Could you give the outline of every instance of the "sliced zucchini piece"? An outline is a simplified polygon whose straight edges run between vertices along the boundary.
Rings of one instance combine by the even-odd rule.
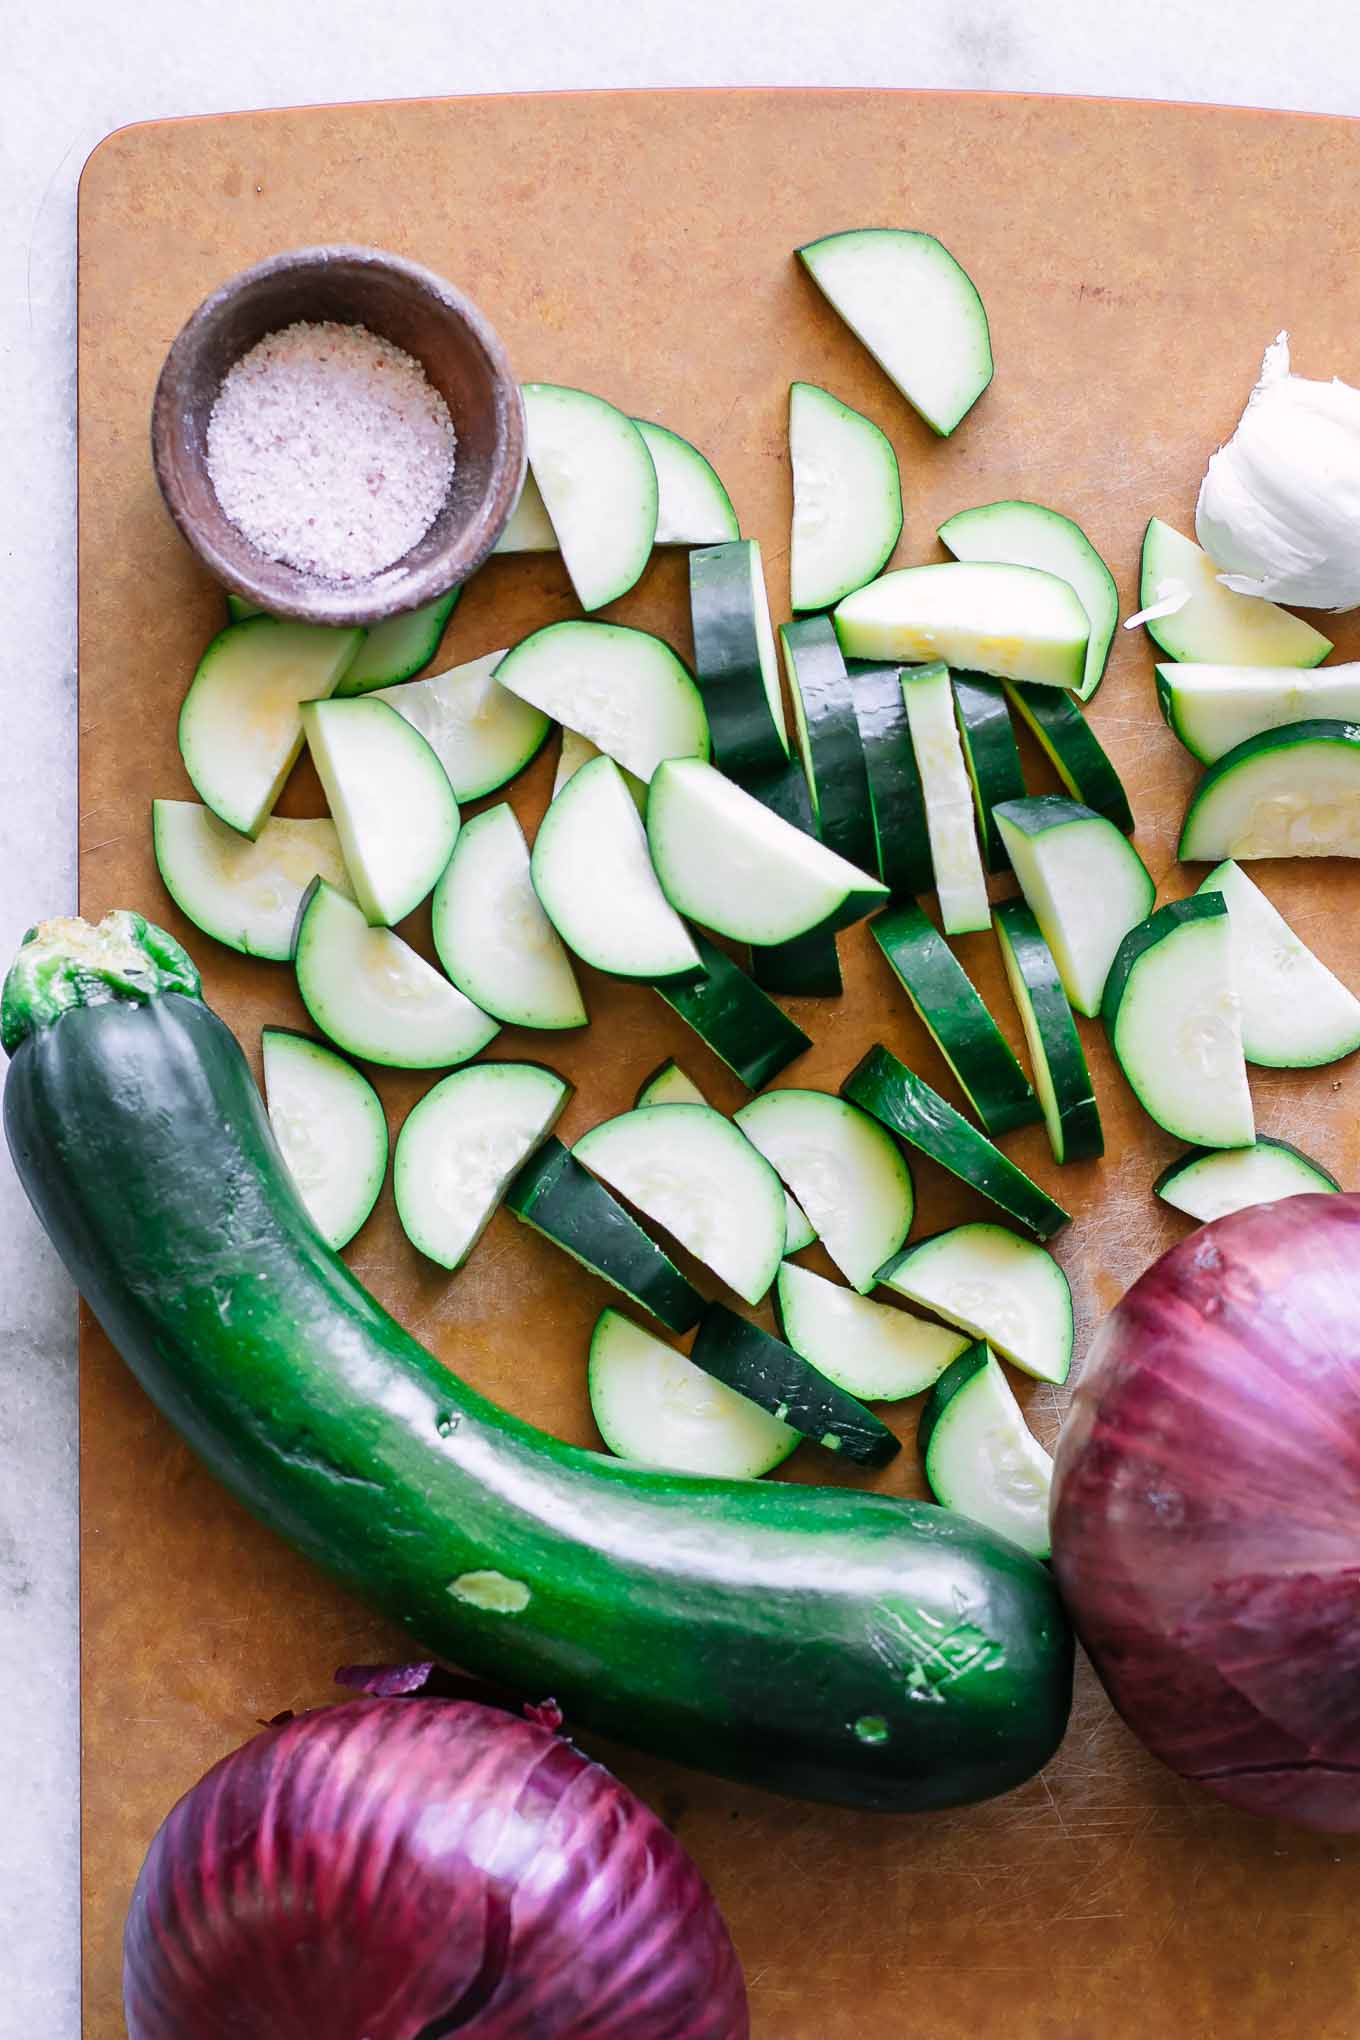
[[[1236,746],[1209,768],[1189,803],[1177,852],[1182,862],[1285,857],[1360,856],[1360,724],[1316,718],[1260,734]]]
[[[793,489],[789,595],[795,612],[826,609],[873,578],[887,562],[901,534],[903,518],[899,468],[891,442],[874,422],[815,384],[795,382],[791,385],[788,427]]]
[[[656,472],[645,442],[630,418],[604,399],[584,391],[545,383],[530,383],[523,388],[529,463],[576,594],[584,610],[593,611],[625,594],[640,577],[650,556],[657,524],[658,494]]]
[[[1061,1163],[1098,1158],[1104,1151],[1103,1132],[1084,1051],[1055,962],[1032,911],[1022,900],[999,903],[993,915],[1004,966],[1029,1049],[1035,1084],[1055,1161]]]
[[[670,1060],[659,1068],[640,1088],[635,1100],[635,1106],[671,1104],[690,1104],[709,1105],[709,1101],[694,1082],[674,1061]],[[793,1254],[812,1244],[817,1238],[816,1232],[799,1205],[785,1189],[785,1255]]]
[[[690,759],[664,761],[652,777],[647,808],[647,836],[660,885],[676,911],[729,938],[769,946],[821,928],[834,932],[873,911],[888,895],[881,883],[785,821],[710,764]]]
[[[497,684],[543,713],[586,736],[597,748],[643,780],[649,780],[658,762],[667,757],[708,757],[708,726],[701,695],[685,666],[664,642],[650,633],[616,624],[576,619],[554,623],[529,635],[505,656],[496,673]]]
[[[1360,720],[1360,663],[1313,668],[1163,663],[1156,667],[1158,700],[1165,721],[1184,746],[1200,761],[1211,765],[1248,738],[1308,719]]]
[[[864,1400],[900,1400],[926,1390],[970,1342],[964,1335],[868,1297],[785,1260],[776,1282],[779,1315],[785,1341],[836,1385]]]
[[[1050,1556],[1049,1505],[1053,1462],[1028,1430],[1018,1403],[998,1363],[984,1343],[971,1347],[939,1378],[923,1411],[917,1435],[927,1481],[937,1501],[1001,1534],[1039,1560]]]
[[[226,591],[225,601],[228,623],[242,622],[256,616],[264,615],[268,613],[263,607],[232,591]]]
[[[883,1466],[901,1450],[900,1441],[881,1420],[782,1341],[717,1302],[705,1309],[691,1350],[694,1364],[738,1393],[746,1396],[802,1435],[862,1466]]]
[[[301,712],[308,745],[334,819],[356,898],[372,925],[394,925],[429,894],[452,854],[460,826],[459,809],[445,770],[431,747],[412,724],[382,701],[366,697],[306,703]]]
[[[436,1084],[410,1111],[397,1139],[394,1161],[394,1196],[401,1225],[413,1247],[433,1261],[450,1270],[461,1267],[484,1232],[515,1174],[552,1131],[571,1094],[571,1086],[554,1072],[530,1063],[485,1063],[456,1071]]]
[[[346,1053],[380,1065],[413,1069],[447,1067],[470,1060],[496,1036],[500,1026],[388,928],[370,927],[359,907],[324,882],[313,882],[299,916],[294,960],[300,997],[318,1028]]]
[[[1306,622],[1264,598],[1237,594],[1223,585],[1214,562],[1196,543],[1156,517],[1149,521],[1142,549],[1140,603],[1145,612],[1175,602],[1172,612],[1143,619],[1148,634],[1171,660],[1240,665],[1314,667],[1333,649],[1331,641]]]
[[[690,600],[696,674],[710,725],[713,759],[725,773],[744,781],[782,767],[789,750],[777,654],[764,579],[761,549],[757,539],[740,539],[692,551],[689,560]]]
[[[754,945],[751,950],[752,976],[765,990],[788,996],[839,996],[843,988],[835,932],[821,929],[770,947]],[[750,782],[748,790],[783,820],[816,840],[817,829],[804,768],[798,758],[789,758],[773,773]]]
[[[691,1330],[703,1313],[704,1299],[601,1182],[585,1169],[555,1135],[549,1135],[507,1186],[503,1200],[514,1215],[604,1281],[609,1283],[678,1334]]]
[[[305,1207],[328,1246],[338,1251],[358,1233],[374,1207],[386,1174],[389,1146],[386,1116],[376,1091],[359,1069],[323,1045],[286,1029],[264,1027],[261,1042],[266,1101],[273,1131]]]
[[[561,733],[561,742],[552,791],[553,799],[582,766],[603,754],[597,745],[580,733],[564,726]],[[645,815],[647,784],[625,768],[620,768],[621,776],[640,813]]]
[[[874,1045],[842,1083],[841,1095],[875,1118],[900,1139],[982,1194],[1041,1239],[1048,1239],[1070,1221],[1070,1215],[883,1045]]]
[[[459,587],[416,609],[388,618],[369,628],[363,643],[336,688],[337,697],[357,695],[409,681],[432,661],[439,649],[444,630],[462,591]]]
[[[1195,1144],[1220,1148],[1246,1147],[1255,1139],[1253,1111],[1243,1053],[1228,911],[1222,893],[1210,892],[1165,905],[1124,937],[1111,969],[1103,1000],[1103,1014],[1114,1052],[1135,1094],[1153,1119],[1170,1134]]]
[[[1071,1290],[1064,1271],[1044,1247],[992,1222],[977,1222],[956,1227],[906,1249],[881,1271],[880,1280],[895,1291],[988,1345],[1032,1377],[1061,1386],[1070,1372],[1074,1334]]]
[[[568,954],[542,906],[533,885],[529,849],[511,806],[501,803],[472,818],[463,826],[452,856],[434,891],[431,932],[440,962],[453,983],[484,1010],[502,1022],[528,1028],[560,1030],[586,1025],[588,1016]]]
[[[541,749],[552,725],[547,715],[501,686],[494,676],[507,654],[498,650],[422,680],[376,690],[376,698],[397,711],[424,737],[439,758],[459,802],[470,802],[500,788],[519,773]]]
[[[659,501],[655,545],[711,546],[739,538],[739,524],[731,500],[711,463],[691,442],[664,426],[639,419],[634,420],[652,458],[658,481]]]
[[[1156,886],[1139,854],[1110,820],[1060,796],[1040,796],[1001,805],[995,812],[1018,882],[1052,954],[1071,1005],[1086,1017],[1098,1016],[1109,970],[1123,937],[1152,911]]]
[[[854,703],[865,762],[876,845],[878,873],[892,894],[914,894],[935,890],[924,793],[913,747],[900,666],[851,662],[850,669]]]
[[[1003,684],[978,674],[960,673],[953,677],[954,706],[964,761],[973,795],[980,843],[987,871],[1007,870],[1009,863],[1004,843],[993,820],[993,808],[1004,801],[1025,797],[1025,785]]]
[[[1286,1141],[1259,1134],[1251,1147],[1228,1150],[1194,1148],[1163,1170],[1153,1186],[1155,1195],[1203,1224],[1249,1206],[1300,1194],[1326,1194],[1340,1191],[1341,1185],[1324,1168]]]
[[[660,995],[750,1090],[759,1090],[812,1045],[810,1039],[727,953],[699,933],[693,936],[705,973],[692,984],[656,987]]]
[[[1125,834],[1133,834],[1135,824],[1127,795],[1115,768],[1075,700],[1058,690],[1008,681],[1004,685],[1012,706],[1029,728],[1073,799],[1110,821]]]
[[[282,961],[291,960],[295,925],[303,896],[312,879],[320,876],[347,898],[354,897],[335,826],[330,819],[267,818],[255,839],[244,836],[196,802],[158,799],[152,802],[153,846],[162,881],[179,908],[197,927],[232,949],[261,958]]]
[[[950,947],[917,905],[903,900],[870,921],[869,930],[988,1133],[996,1137],[1040,1118],[1040,1105],[1015,1056]]]
[[[1028,567],[952,561],[894,570],[846,597],[835,609],[836,628],[846,657],[917,662],[940,660],[957,669],[1075,689],[1082,684],[1089,633],[1087,615],[1071,586],[1053,575]]]
[[[635,1097],[635,1107],[642,1108],[651,1105],[676,1104],[706,1105],[710,1103],[698,1086],[673,1059],[669,1059],[646,1079]]]
[[[784,1197],[777,1173],[730,1120],[707,1105],[671,1105],[636,1108],[596,1126],[576,1142],[573,1152],[580,1163],[665,1230],[749,1304],[759,1303],[774,1282],[785,1243]]]
[[[1007,499],[958,513],[938,529],[938,538],[957,560],[981,562],[989,561],[1030,567],[1051,573],[1072,586],[1087,615],[1090,630],[1082,679],[1075,692],[1083,702],[1093,695],[1103,676],[1118,621],[1118,591],[1111,571],[1079,526],[1061,513],[1029,501]]]
[[[531,858],[532,884],[550,920],[574,955],[612,975],[651,982],[702,977],[703,965],[692,937],[666,898],[651,865],[646,832],[617,764],[603,755],[582,766],[552,802],[538,830]]]
[[[777,1172],[806,1213],[834,1263],[859,1292],[872,1288],[878,1267],[900,1248],[910,1228],[915,1203],[910,1170],[895,1143],[862,1111],[840,1099],[816,1090],[782,1089],[749,1101],[735,1115],[737,1125]]]
[[[182,705],[178,725],[179,748],[189,779],[205,804],[226,823],[251,837],[258,835],[303,747],[302,704],[330,696],[363,642],[363,630],[336,630],[259,615],[227,627],[208,645]]]
[[[1220,893],[1228,904],[1234,978],[1239,1003],[1244,1054],[1248,1062],[1268,1067],[1307,1068],[1334,1062],[1360,1048],[1360,1002],[1305,945],[1250,877],[1230,860],[1213,869],[1197,889],[1200,894]]]
[[[523,486],[514,510],[493,551],[497,553],[534,553],[559,551],[558,539],[532,471],[526,468]]]
[[[697,1367],[685,1356],[610,1307],[598,1319],[591,1340],[588,1373],[589,1394],[596,1424],[610,1452],[635,1463],[718,1478],[757,1479],[783,1462],[801,1441],[798,1432]]]
[[[993,365],[987,317],[977,288],[953,255],[933,235],[909,229],[858,229],[831,234],[800,247],[796,253],[823,294],[914,409],[939,436],[951,434],[990,383]]]
[[[901,682],[914,754],[924,793],[929,844],[942,922],[947,934],[986,929],[990,920],[990,907],[977,835],[974,802],[954,714],[952,691],[947,667],[937,664],[902,671]]]
[[[811,616],[781,627],[780,638],[794,711],[795,732],[822,843],[860,869],[871,873],[877,870],[877,852],[866,767],[851,683],[830,619]]]

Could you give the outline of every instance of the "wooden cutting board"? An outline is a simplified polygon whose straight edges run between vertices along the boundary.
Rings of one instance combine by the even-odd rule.
[[[776,617],[787,614],[786,386],[795,376],[823,383],[879,421],[899,449],[907,509],[899,562],[938,557],[933,530],[952,511],[999,497],[1032,496],[1076,516],[1113,567],[1131,611],[1143,524],[1155,512],[1187,531],[1206,454],[1232,427],[1269,339],[1288,326],[1301,372],[1360,380],[1355,308],[1360,123],[1165,104],[843,92],[546,96],[327,108],[130,127],[108,138],[85,168],[80,195],[81,906],[87,916],[131,904],[175,930],[202,965],[208,995],[256,1058],[261,1022],[303,1022],[289,971],[223,951],[181,920],[158,883],[149,842],[150,798],[189,792],[175,747],[175,711],[223,606],[161,511],[147,453],[153,380],[177,326],[217,281],[280,247],[335,239],[378,243],[433,265],[481,301],[525,376],[583,385],[692,436],[717,462],[748,532],[762,536]],[[1226,2040],[1286,2032],[1336,2040],[1360,2030],[1351,1924],[1360,1895],[1360,1843],[1307,1836],[1234,1815],[1142,1754],[1084,1671],[1069,1739],[1046,1775],[1001,1802],[950,1814],[892,1820],[806,1806],[610,1748],[606,1755],[680,1833],[710,1878],[744,1956],[759,2040],[980,2040]],[[160,1817],[203,1769],[279,1710],[326,1701],[338,1663],[410,1654],[409,1645],[267,1536],[199,1470],[85,1318],[81,1401],[86,2040],[119,2036],[119,1935],[136,1868]],[[466,1271],[447,1279],[405,1245],[387,1194],[350,1258],[384,1302],[480,1388],[561,1435],[593,1444],[584,1380],[585,1340],[605,1292],[502,1213]],[[950,442],[930,436],[810,286],[789,251],[818,233],[871,222],[935,230],[976,278],[992,320],[995,385]],[[1077,1216],[1057,1247],[1076,1289],[1083,1348],[1098,1317],[1185,1225],[1149,1195],[1172,1144],[1137,1111],[1094,1026],[1085,1028],[1108,1132],[1105,1162],[1056,1171],[1039,1128],[1007,1145]],[[627,1104],[648,1070],[672,1053],[728,1108],[738,1088],[656,996],[585,975],[594,1025],[578,1040],[501,1036],[496,1055],[546,1055],[578,1083],[565,1137]],[[1157,719],[1149,645],[1122,631],[1092,719],[1134,792],[1141,846],[1167,897],[1191,889],[1172,848],[1194,768]],[[843,939],[846,997],[795,1008],[817,1045],[784,1081],[830,1087],[880,1037],[952,1097],[950,1078],[859,928]],[[1254,1077],[1261,1129],[1291,1135],[1352,1186],[1360,1184],[1357,1077],[1354,1066]],[[559,561],[494,561],[456,609],[439,663],[471,658],[574,609]],[[1267,867],[1266,888],[1331,965],[1360,982],[1360,867]],[[684,556],[661,556],[616,613],[689,649]],[[926,1167],[916,1172],[923,1230],[978,1212],[963,1193]],[[990,936],[958,946],[1007,1032],[1018,1035]],[[531,824],[546,804],[553,759],[543,756],[513,794]],[[430,1079],[385,1073],[379,1082],[396,1126]],[[1031,1386],[1030,1421],[1051,1444],[1065,1398]],[[880,1480],[892,1492],[922,1491],[911,1445]],[[305,765],[285,794],[284,812],[320,811]],[[788,1477],[823,1479],[827,1465],[805,1447]],[[1027,751],[1032,789],[1053,783]]]

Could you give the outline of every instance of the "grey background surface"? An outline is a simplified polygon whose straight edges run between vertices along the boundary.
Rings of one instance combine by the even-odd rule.
[[[0,746],[0,963],[33,919],[75,909],[75,190],[83,160],[106,132],[131,120],[296,103],[551,88],[712,85],[837,85],[1028,90],[1219,101],[1351,114],[1360,112],[1360,39],[1353,0],[1303,0],[1284,15],[1270,0],[1140,0],[1114,11],[1069,0],[853,0],[775,7],[752,0],[502,0],[482,11],[456,1],[228,0],[209,10],[154,0],[116,9],[87,0],[52,0],[11,12],[0,32],[0,406],[4,741]],[[3,1159],[0,1163],[0,1755],[7,1807],[0,1856],[0,2036],[71,2040],[78,2032],[74,1300]]]

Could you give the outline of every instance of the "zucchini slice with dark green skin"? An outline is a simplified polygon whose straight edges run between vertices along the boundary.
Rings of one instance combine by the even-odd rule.
[[[839,997],[843,984],[835,936],[821,929],[771,947],[751,947],[752,976],[765,991],[790,996]],[[748,790],[775,813],[812,836],[818,833],[805,773],[797,759],[789,758],[774,772],[749,782]]]
[[[1041,1107],[1012,1050],[943,936],[914,902],[901,901],[874,918],[868,926],[884,956],[940,1050],[988,1134],[995,1137],[1038,1120]]]
[[[1033,683],[1003,682],[1012,706],[1031,731],[1073,799],[1113,822],[1123,833],[1132,834],[1136,825],[1127,794],[1116,770],[1076,700],[1065,691]]]
[[[321,1240],[291,1184],[246,1062],[229,1030],[199,999],[196,971],[177,944],[133,915],[112,915],[99,931],[69,920],[34,931],[4,990],[5,1125],[19,1177],[71,1275],[140,1382],[213,1473],[270,1527],[420,1640],[421,1649],[528,1693],[553,1692],[575,1724],[726,1775],[837,1803],[900,1811],[971,1802],[1016,1787],[1049,1760],[1067,1725],[1072,1637],[1050,1578],[1006,1542],[931,1506],[847,1488],[774,1485],[657,1473],[561,1444],[479,1396],[389,1317]],[[532,1338],[531,1326],[506,1324],[506,1340]]]
[[[693,1364],[832,1452],[863,1466],[883,1466],[901,1450],[900,1440],[877,1416],[778,1338],[719,1303],[711,1303],[701,1322],[690,1353]]]
[[[851,684],[830,619],[815,615],[781,626],[779,634],[794,708],[796,734],[807,777],[821,841],[858,867],[872,873],[879,868],[868,780]]]
[[[1003,683],[980,674],[960,672],[952,676],[956,720],[978,820],[979,837],[987,870],[993,873],[1009,869],[1009,857],[991,811],[1000,802],[1024,797],[1026,791]]]
[[[648,1311],[671,1330],[682,1333],[692,1328],[703,1312],[704,1299],[606,1187],[593,1176],[555,1136],[550,1136],[517,1174],[505,1192],[504,1203],[514,1215]]]
[[[1022,899],[997,904],[993,917],[1005,968],[1025,1034],[1035,1075],[1035,1085],[1055,1160],[1060,1164],[1099,1157],[1104,1152],[1102,1125],[1083,1047],[1055,962],[1033,914]]]
[[[906,1144],[919,1150],[997,1205],[1043,1241],[1070,1222],[1070,1215],[885,1047],[878,1043],[864,1056],[840,1086],[841,1095],[871,1114]]]
[[[759,541],[739,539],[691,551],[689,558],[690,595],[696,677],[708,718],[712,760],[722,771],[742,784],[782,766],[789,757],[776,649],[770,620]]]
[[[867,775],[879,875],[894,894],[914,895],[934,890],[935,885],[924,793],[911,736],[899,666],[850,661],[848,666]]]
[[[696,929],[692,934],[706,973],[692,985],[657,985],[660,995],[751,1091],[759,1090],[812,1045],[810,1039],[728,954]]]

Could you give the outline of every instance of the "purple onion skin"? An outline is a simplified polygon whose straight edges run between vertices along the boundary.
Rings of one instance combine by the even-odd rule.
[[[693,1861],[660,1821],[615,1777],[542,1726],[473,1703],[415,1698],[358,1700],[305,1715],[259,1736],[217,1766],[177,1804],[156,1835],[136,1886],[124,1940],[125,2007],[130,2040],[442,2040],[444,2034],[495,2040],[748,2040],[749,2023],[742,1972],[721,1916]]]
[[[1095,1343],[1057,1452],[1052,1509],[1054,1567],[1073,1622],[1117,1709],[1147,1747],[1174,1770],[1247,1811],[1330,1832],[1360,1832],[1360,1195],[1304,1195],[1234,1213],[1195,1232],[1141,1276],[1106,1321]]]

